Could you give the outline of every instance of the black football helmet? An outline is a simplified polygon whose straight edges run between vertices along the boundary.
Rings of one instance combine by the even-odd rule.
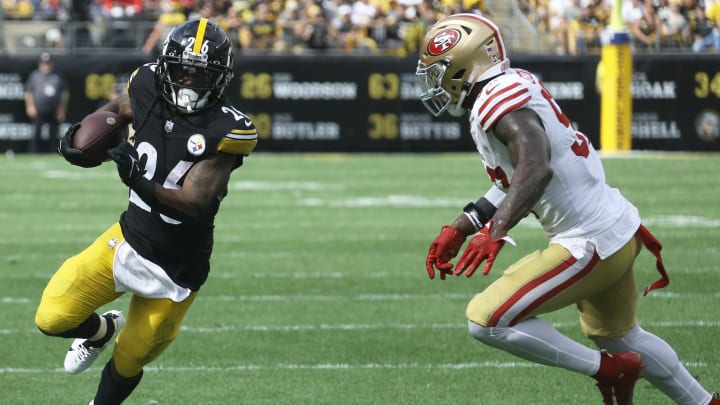
[[[169,34],[163,45],[156,72],[159,78],[163,98],[181,113],[192,113],[208,107],[218,101],[233,75],[233,56],[232,45],[226,33],[214,22],[206,18],[202,18],[187,21],[175,27]]]

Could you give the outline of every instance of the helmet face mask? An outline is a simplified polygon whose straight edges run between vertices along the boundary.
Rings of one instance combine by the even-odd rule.
[[[192,113],[208,107],[220,99],[225,88],[232,78],[233,55],[230,40],[220,27],[212,21],[204,19],[188,21],[178,26],[170,32],[164,44],[162,53],[158,60],[158,74],[163,98],[181,113]]]
[[[509,63],[498,27],[489,20],[478,15],[465,13],[452,15],[439,21],[429,28],[424,38],[416,71],[422,90],[420,97],[427,109],[435,116],[439,116],[446,112],[454,116],[460,116],[466,111],[462,104],[475,83],[498,75],[509,68]]]
[[[422,67],[419,63],[416,73],[420,82],[423,92],[420,97],[426,108],[436,116],[440,115],[446,111],[452,101],[452,95],[446,90],[442,86],[443,77],[446,72],[449,62],[445,61],[445,63],[438,62],[426,67]]]

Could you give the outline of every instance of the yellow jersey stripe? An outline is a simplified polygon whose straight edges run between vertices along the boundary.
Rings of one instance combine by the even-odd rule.
[[[234,154],[249,155],[254,149],[257,143],[257,139],[249,140],[239,140],[227,138],[224,138],[218,143],[217,150],[225,153]]]
[[[235,134],[252,134],[256,133],[256,130],[254,129],[247,129],[243,130],[239,129],[234,129],[230,131],[230,133]]]
[[[204,39],[206,29],[208,21],[207,18],[201,18],[199,22],[197,33],[195,39],[193,46],[193,53],[198,54],[201,52],[203,39]]]

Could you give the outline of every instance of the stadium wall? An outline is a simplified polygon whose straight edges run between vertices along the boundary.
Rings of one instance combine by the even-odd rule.
[[[241,109],[252,116],[260,134],[259,151],[330,152],[437,152],[472,151],[474,146],[468,133],[466,120],[433,119],[417,99],[419,88],[414,75],[416,60],[378,57],[344,56],[260,56],[238,55],[235,64],[236,75],[226,93]],[[632,85],[633,103],[632,148],[636,150],[720,151],[720,63],[717,55],[635,55]],[[575,58],[561,57],[516,56],[512,65],[537,73],[579,130],[585,133],[595,146],[599,148],[600,98],[597,89],[596,72],[599,59],[598,55]],[[56,69],[66,76],[72,89],[68,118],[61,131],[101,105],[110,88],[117,82],[125,82],[136,67],[149,61],[144,56],[56,56]],[[36,65],[35,58],[0,56],[0,151],[23,152],[32,131],[23,103],[23,83]]]

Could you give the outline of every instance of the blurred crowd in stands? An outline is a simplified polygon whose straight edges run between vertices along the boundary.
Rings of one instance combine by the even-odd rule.
[[[427,25],[446,15],[462,12],[487,13],[482,0],[225,0],[1,0],[7,19],[71,21],[83,21],[88,23],[88,41],[94,46],[115,46],[123,41],[122,34],[133,35],[133,30],[113,30],[108,27],[118,26],[118,22],[135,22],[137,27],[149,27],[142,49],[146,54],[157,53],[160,45],[171,28],[187,19],[202,17],[213,18],[224,28],[239,49],[279,52],[301,52],[307,49],[334,49],[371,52],[403,56],[415,52]],[[52,34],[58,47],[62,47],[62,32]]]
[[[404,56],[416,52],[426,27],[443,16],[460,12],[473,12],[491,16],[484,0],[2,0],[5,20],[33,20],[86,23],[85,38],[89,46],[140,47],[146,54],[155,54],[170,28],[185,20],[201,16],[215,19],[229,34],[237,48],[265,52],[302,52],[308,49],[321,50],[330,49]],[[631,34],[634,51],[641,52],[680,51],[687,52],[720,52],[720,0],[622,0],[622,18],[627,30]],[[496,3],[507,9],[508,4],[514,4],[551,46],[555,54],[574,55],[598,52],[609,29],[612,0],[521,0],[516,2]],[[66,34],[61,26],[46,35],[50,47],[64,47]],[[505,18],[500,24],[504,31],[512,30],[513,18]],[[127,37],[142,34],[142,44]]]
[[[631,34],[632,44],[635,51],[650,52],[692,51],[697,53],[706,52],[720,53],[720,0],[623,0],[621,11],[621,17],[627,31]],[[528,0],[528,14],[540,31],[551,36],[556,53],[576,55],[599,50],[605,36],[609,34],[609,29],[612,0]]]

